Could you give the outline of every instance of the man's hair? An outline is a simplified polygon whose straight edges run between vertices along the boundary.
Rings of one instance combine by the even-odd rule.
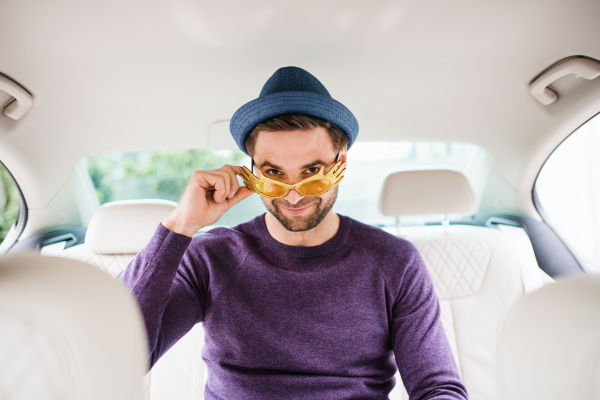
[[[306,130],[311,130],[318,127],[322,127],[326,129],[333,143],[333,148],[336,153],[342,150],[349,142],[348,138],[344,132],[337,126],[325,120],[315,117],[296,114],[282,114],[266,120],[260,123],[254,128],[245,141],[245,146],[249,155],[253,157],[257,137],[259,132],[264,131],[270,132],[281,131]]]

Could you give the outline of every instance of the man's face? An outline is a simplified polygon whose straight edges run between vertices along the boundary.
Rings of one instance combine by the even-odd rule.
[[[259,132],[254,149],[254,158],[255,168],[259,168],[265,176],[291,185],[318,173],[320,167],[324,166],[324,173],[328,172],[336,162],[336,156],[330,136],[325,128],[319,127],[312,130],[304,131]],[[338,186],[319,196],[304,197],[293,189],[284,197],[276,199],[261,197],[266,208],[287,230],[296,232],[310,230],[317,226],[331,211],[337,197]],[[346,160],[346,150],[340,152],[340,160]]]

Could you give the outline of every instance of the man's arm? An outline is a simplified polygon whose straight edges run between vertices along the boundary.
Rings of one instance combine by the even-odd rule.
[[[182,260],[192,238],[171,231],[159,224],[150,242],[130,263],[127,268],[118,275],[136,298],[144,318],[148,337],[150,357],[149,368],[153,366],[161,356],[195,325],[203,320],[204,310],[204,295],[207,289],[203,283],[209,281],[203,276],[199,276],[204,269],[199,266],[193,267],[187,259]]]
[[[219,169],[211,171],[194,171],[177,206],[170,216],[158,226],[149,244],[144,248],[118,277],[126,284],[139,302],[146,325],[149,343],[150,369],[164,353],[197,323],[202,321],[204,316],[204,300],[208,287],[208,273],[199,260],[195,260],[185,253],[192,240],[193,234],[202,228],[213,224],[232,206],[252,194],[248,188],[239,186],[236,176],[239,172],[239,167],[227,165]]]
[[[398,368],[403,382],[411,400],[464,400],[468,399],[467,391],[460,378],[456,364],[440,320],[441,311],[433,283],[422,258],[415,246],[410,243],[411,249],[407,261],[399,293],[393,305],[391,333],[392,343]]]

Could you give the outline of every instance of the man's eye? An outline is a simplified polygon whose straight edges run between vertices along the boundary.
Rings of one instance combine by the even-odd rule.
[[[279,175],[283,174],[279,171],[275,169],[270,169],[266,171],[268,173],[266,174],[273,175]]]
[[[306,170],[306,174],[307,173],[311,174],[318,173],[320,169],[319,167],[311,167]]]

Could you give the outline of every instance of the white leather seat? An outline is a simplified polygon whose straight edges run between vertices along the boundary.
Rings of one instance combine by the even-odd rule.
[[[529,241],[522,229],[513,227],[502,229],[462,225],[436,226],[402,227],[399,234],[416,245],[423,257],[433,282],[440,303],[442,323],[462,378],[471,399],[483,400],[502,399],[496,379],[497,350],[496,346],[497,332],[512,305],[525,294],[524,280],[538,282],[537,287],[554,281],[538,267]],[[476,207],[476,200],[467,179],[458,172],[446,170],[400,171],[389,176],[384,183],[380,204],[383,215],[398,217],[405,215],[464,213],[473,212]],[[407,399],[408,396],[397,374],[397,386],[391,394],[390,399]]]
[[[499,342],[499,369],[503,392],[503,398],[507,400],[600,400],[600,275],[574,275],[576,276],[559,277],[556,284],[542,288],[520,300],[510,312],[500,333]]]
[[[174,202],[162,200],[134,200],[130,201],[116,201],[102,205],[92,217],[86,233],[85,243],[61,251],[58,256],[83,261],[96,266],[115,277],[126,268],[128,264],[143,247],[149,242],[159,223],[168,217],[176,206]],[[145,377],[146,387],[145,398],[155,400],[202,399],[206,375],[206,367],[201,356],[201,350],[204,343],[204,332],[201,324],[197,324],[170,349],[157,362]]]
[[[30,254],[18,254],[0,257],[0,398],[8,400],[60,399],[121,400],[142,399],[143,383],[142,379],[147,369],[148,352],[145,326],[137,302],[124,287],[100,271],[80,262]]]

